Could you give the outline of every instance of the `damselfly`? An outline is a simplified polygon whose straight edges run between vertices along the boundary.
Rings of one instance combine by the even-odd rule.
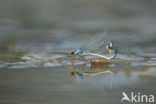
[[[92,43],[94,42],[89,43],[91,42],[87,42],[87,44],[89,44],[91,48],[90,47],[90,51],[87,46],[89,45],[83,45],[83,47],[81,48],[79,48],[69,52],[70,55],[73,56],[73,60],[82,59],[84,59],[84,56],[96,56],[101,58],[110,60],[111,59],[115,57],[117,53],[117,49],[113,48],[113,45],[111,41],[105,38],[105,34],[104,34],[100,36],[99,35],[99,39],[97,35],[97,37],[94,41],[96,42]],[[102,52],[104,51],[107,50],[109,55],[109,56],[104,55],[102,54],[106,54]],[[94,47],[95,45],[100,45],[95,47]]]

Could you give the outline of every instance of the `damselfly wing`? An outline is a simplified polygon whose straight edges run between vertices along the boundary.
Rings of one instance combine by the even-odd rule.
[[[73,59],[81,60],[85,60],[85,56],[93,56],[100,57],[106,59],[111,59],[115,57],[116,55],[117,50],[113,48],[113,45],[111,41],[107,39],[106,38],[106,33],[102,33],[104,34],[99,34],[95,35],[90,39],[88,40],[90,41],[85,42],[85,44],[81,47],[75,50],[69,52],[70,55],[73,56]],[[109,56],[104,56],[107,55]]]

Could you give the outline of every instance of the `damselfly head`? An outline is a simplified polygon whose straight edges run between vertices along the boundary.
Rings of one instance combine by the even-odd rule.
[[[71,52],[70,50],[69,55],[74,55],[76,53],[72,51]]]
[[[112,42],[109,42],[109,45],[106,46],[106,49],[111,49],[113,45]]]
[[[110,49],[110,46],[108,45],[107,44],[106,49]]]
[[[70,72],[70,76],[74,76],[75,74],[75,72]]]

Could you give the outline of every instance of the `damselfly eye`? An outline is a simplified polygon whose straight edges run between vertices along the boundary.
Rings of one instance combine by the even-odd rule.
[[[68,53],[71,55],[74,55],[74,52],[72,51]]]
[[[110,46],[108,45],[107,44],[106,49],[110,49]]]
[[[74,76],[75,74],[75,72],[70,72],[70,76]]]

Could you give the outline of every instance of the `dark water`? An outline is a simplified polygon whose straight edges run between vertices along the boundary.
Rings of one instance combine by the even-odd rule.
[[[10,1],[6,0],[6,1],[1,0],[0,3],[0,76],[0,104],[74,104],[120,104],[123,92],[127,93],[129,96],[132,91],[136,94],[140,93],[144,95],[153,95],[156,97],[156,50],[156,38],[155,1],[144,0],[140,1],[128,0],[109,0],[103,1],[99,0],[93,1],[83,0],[75,1],[69,0],[65,1],[55,0],[45,0],[44,2],[40,0],[16,1],[18,0]],[[118,49],[117,57],[111,60],[106,60],[113,64],[102,66],[92,66],[90,63],[90,59],[87,59],[87,63],[79,62],[73,67],[72,66],[71,60],[64,59],[69,56],[68,53],[72,49],[77,49],[85,43],[88,43],[89,38],[97,36],[97,40],[104,32],[107,32],[107,38],[113,42],[114,47]],[[77,72],[84,77],[79,77],[77,74],[71,75],[71,72]],[[127,100],[121,103],[128,104]]]

